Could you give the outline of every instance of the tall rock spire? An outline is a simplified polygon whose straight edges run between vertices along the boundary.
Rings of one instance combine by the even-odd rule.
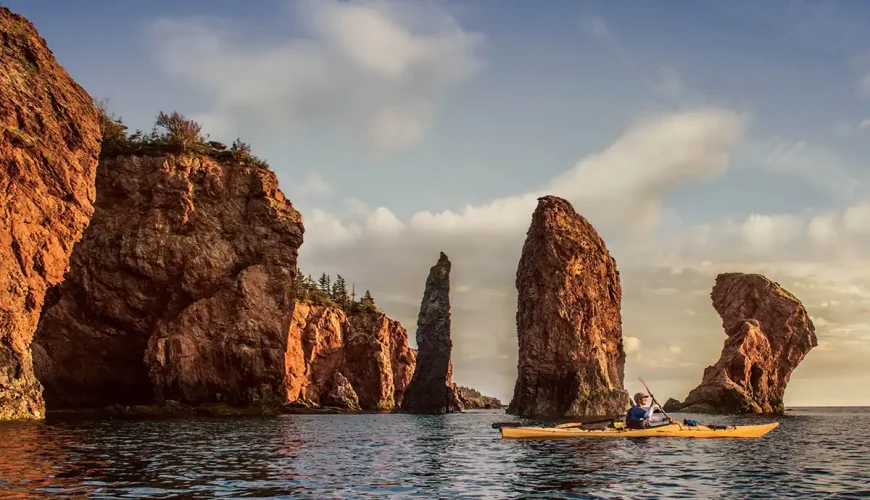
[[[446,255],[441,251],[439,260],[430,270],[426,283],[418,319],[416,336],[418,347],[417,363],[412,379],[407,389],[402,403],[401,410],[408,413],[436,414],[455,412],[461,410],[451,379],[451,354],[452,348],[449,292],[450,288],[449,278],[451,264]]]
[[[517,329],[519,346],[518,373],[513,398],[506,412],[523,416],[586,416],[623,414],[629,397],[623,388],[625,354],[623,346],[620,309],[621,292],[616,264],[596,231],[566,200],[553,196],[540,197],[523,249],[516,276],[518,294]]]

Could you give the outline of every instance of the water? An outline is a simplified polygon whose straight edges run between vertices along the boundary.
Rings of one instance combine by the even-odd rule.
[[[856,498],[870,496],[870,409],[798,409],[779,419],[781,426],[759,440],[640,438],[519,441],[502,439],[490,423],[515,419],[499,411],[479,411],[443,416],[377,414],[357,415],[287,415],[269,418],[10,423],[0,424],[0,498],[70,497],[81,498],[268,498],[653,498]],[[676,415],[711,422],[756,423],[769,420],[756,418],[714,419],[700,416]]]

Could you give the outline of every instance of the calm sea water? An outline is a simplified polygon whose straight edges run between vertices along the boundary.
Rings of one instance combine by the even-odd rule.
[[[381,415],[290,415],[268,418],[12,423],[0,424],[0,498],[72,497],[77,498],[271,498],[708,498],[861,498],[870,496],[870,409],[852,408],[796,409],[779,419],[781,426],[758,440],[697,440],[668,438],[537,441],[502,440],[492,422],[515,420],[501,411],[478,411],[443,416]],[[769,419],[731,418],[733,423],[753,423]],[[694,417],[706,422],[726,422],[723,418]]]

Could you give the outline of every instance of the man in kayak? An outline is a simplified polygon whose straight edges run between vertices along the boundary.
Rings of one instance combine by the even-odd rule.
[[[644,408],[648,399],[647,395],[639,392],[634,395],[634,405],[628,411],[626,415],[626,427],[634,429],[639,429],[664,425],[671,423],[669,418],[662,416],[654,416],[651,403],[648,408]]]

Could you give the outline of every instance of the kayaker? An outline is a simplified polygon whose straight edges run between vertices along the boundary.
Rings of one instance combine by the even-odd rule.
[[[653,415],[652,403],[648,408],[645,408],[648,398],[646,394],[638,392],[634,396],[634,405],[628,411],[626,415],[626,426],[629,428],[638,429],[642,428],[653,427],[670,423],[670,419],[666,417]]]

